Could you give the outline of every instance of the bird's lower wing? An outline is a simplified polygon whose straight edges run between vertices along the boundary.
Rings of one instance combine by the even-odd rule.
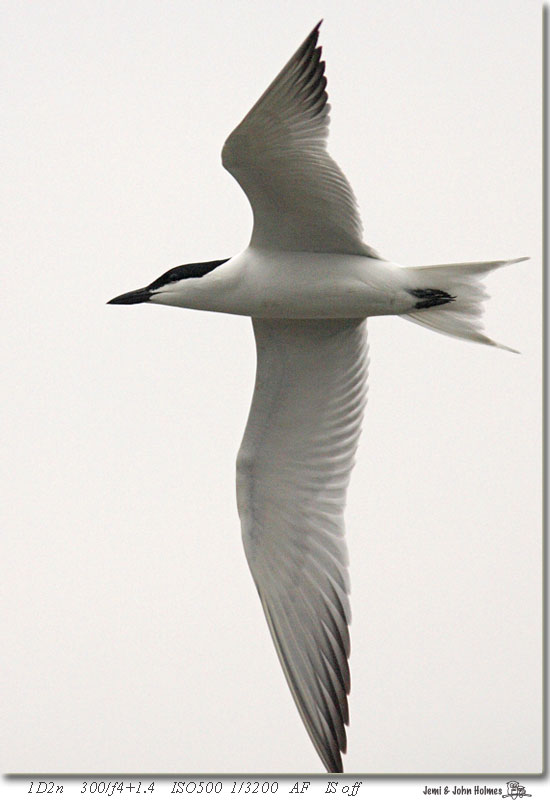
[[[366,397],[367,356],[366,324],[364,320],[253,320],[258,356],[256,382],[249,418],[237,462],[237,494],[245,551],[283,669],[304,724],[328,772],[342,772],[341,752],[345,752],[349,687],[349,591],[343,515],[347,489],[360,429]]]

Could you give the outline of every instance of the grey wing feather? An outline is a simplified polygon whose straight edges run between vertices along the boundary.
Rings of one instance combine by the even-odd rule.
[[[222,163],[241,185],[253,209],[254,225],[250,246],[274,248],[281,250],[346,253],[363,255],[378,258],[377,252],[362,241],[362,225],[355,197],[346,177],[326,149],[329,121],[329,108],[324,63],[318,41],[319,23],[227,140],[222,151]]]
[[[347,487],[354,459],[366,397],[367,351],[365,320],[254,320],[258,359],[256,382],[250,414],[237,462],[237,494],[245,550],[283,670],[307,730],[328,772],[342,772],[341,752],[345,752],[350,680],[348,660],[350,651],[349,626],[350,619],[349,586],[343,516]]]

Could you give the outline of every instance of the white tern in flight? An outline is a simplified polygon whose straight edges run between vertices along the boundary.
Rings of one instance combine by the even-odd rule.
[[[505,260],[406,268],[385,259],[362,240],[362,225],[352,188],[327,151],[329,112],[324,63],[318,43],[319,23],[225,142],[221,161],[242,187],[253,209],[253,229],[249,245],[235,257],[174,267],[143,288],[113,298],[112,304],[151,303],[251,316],[257,348],[257,374],[249,417],[237,460],[237,499],[245,552],[282,668],[303,722],[327,772],[342,773],[348,720],[350,617],[347,553],[344,537],[344,506],[366,399],[367,357],[367,316],[396,315],[454,337],[499,346],[481,331],[482,302],[487,298],[481,281],[490,271],[514,262]]]

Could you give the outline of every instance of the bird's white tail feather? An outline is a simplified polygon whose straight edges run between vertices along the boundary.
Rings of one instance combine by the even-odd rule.
[[[401,316],[413,322],[454,337],[483,343],[514,352],[519,352],[494,341],[483,333],[482,317],[484,301],[489,297],[482,282],[484,278],[491,271],[507,265],[527,260],[527,257],[511,260],[473,263],[462,263],[409,268],[414,275],[414,282],[419,290],[444,292],[451,296],[452,300],[446,302],[442,301],[430,307],[419,307]]]

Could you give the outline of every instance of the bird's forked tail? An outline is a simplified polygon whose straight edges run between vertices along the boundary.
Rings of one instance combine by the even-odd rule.
[[[481,320],[483,312],[483,303],[489,297],[482,282],[486,275],[497,268],[527,260],[527,256],[513,260],[450,264],[407,268],[413,276],[413,283],[416,288],[412,288],[408,291],[416,300],[413,310],[401,316],[413,322],[451,336],[483,343],[514,352],[519,352],[494,341],[484,334]]]

